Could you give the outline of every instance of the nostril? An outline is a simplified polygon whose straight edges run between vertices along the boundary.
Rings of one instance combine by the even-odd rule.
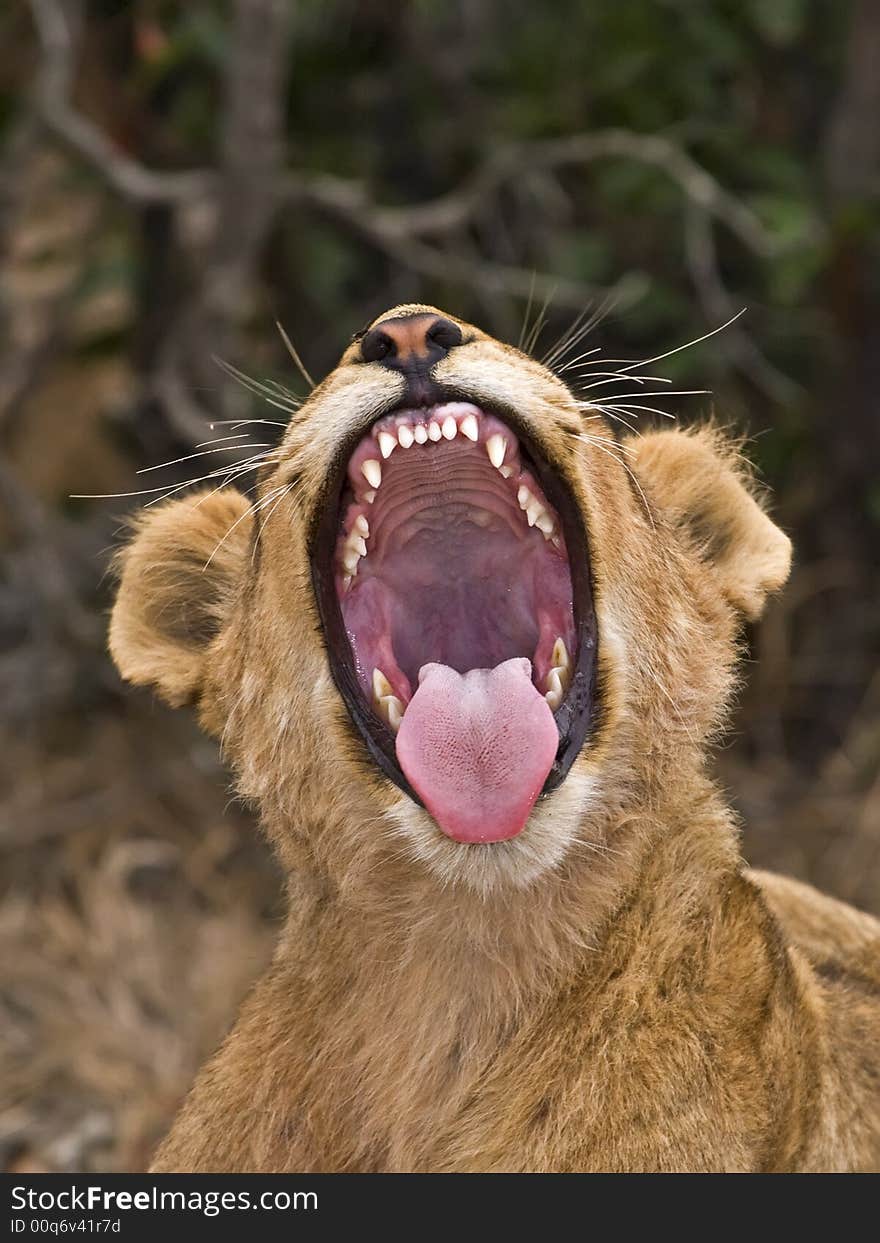
[[[462,333],[460,328],[450,320],[444,319],[437,319],[426,332],[426,339],[429,345],[433,345],[447,352],[453,348],[462,344]]]
[[[361,351],[364,362],[380,362],[387,358],[395,356],[397,352],[396,345],[392,337],[379,329],[373,329],[365,334],[361,342]]]

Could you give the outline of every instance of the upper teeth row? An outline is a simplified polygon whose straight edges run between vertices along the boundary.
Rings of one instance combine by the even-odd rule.
[[[358,515],[343,545],[342,552],[342,562],[345,572],[343,586],[347,589],[350,584],[352,577],[356,575],[359,559],[367,554],[366,538],[369,538],[369,526],[366,518],[362,515]]]
[[[403,423],[397,426],[395,435],[393,430],[383,430],[378,433],[377,440],[381,457],[386,460],[399,445],[406,450],[414,443],[423,444],[430,440],[436,442],[442,439],[453,440],[460,433],[473,442],[478,442],[479,428],[475,414],[468,414],[459,423],[450,413],[440,422],[433,420],[426,425],[421,423],[413,426]],[[504,464],[508,441],[499,433],[495,433],[485,441],[485,448],[491,463],[507,479],[513,474],[513,467]],[[361,472],[373,492],[382,485],[382,462],[376,458],[368,458],[361,465]],[[374,497],[367,493],[365,498],[371,503]]]
[[[380,453],[384,457],[390,457],[398,445],[403,449],[409,449],[409,445],[423,445],[430,440],[454,440],[459,433],[475,443],[480,437],[480,425],[477,421],[476,414],[466,413],[459,422],[447,407],[447,413],[441,418],[429,419],[428,423],[413,423],[408,419],[401,420],[399,424],[389,424],[382,429],[377,437]]]
[[[383,459],[387,459],[398,446],[407,449],[414,443],[424,444],[428,441],[439,442],[442,438],[451,441],[460,433],[476,444],[479,437],[479,426],[476,415],[472,413],[465,414],[459,422],[452,413],[448,413],[441,419],[430,419],[428,423],[412,423],[405,421],[395,425],[390,425],[379,432],[377,437],[379,449]]]
[[[518,488],[517,497],[519,506],[526,514],[529,527],[535,526],[541,531],[545,539],[551,539],[555,534],[555,524],[552,516],[524,483]]]

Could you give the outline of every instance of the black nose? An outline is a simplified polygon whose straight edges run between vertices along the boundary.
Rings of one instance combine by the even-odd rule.
[[[424,374],[437,362],[446,356],[452,348],[462,343],[462,333],[458,326],[446,318],[426,313],[416,314],[386,320],[366,333],[361,342],[361,351],[364,362],[377,362],[391,369],[413,374]]]

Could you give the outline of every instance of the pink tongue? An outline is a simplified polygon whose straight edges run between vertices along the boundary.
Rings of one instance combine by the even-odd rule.
[[[506,660],[493,669],[471,670],[463,676],[444,664],[428,663],[419,672],[419,687],[406,709],[396,740],[396,751],[402,770],[442,830],[454,840],[471,843],[500,841],[521,832],[554,760],[560,740],[549,704],[531,683],[531,664],[525,657]]]

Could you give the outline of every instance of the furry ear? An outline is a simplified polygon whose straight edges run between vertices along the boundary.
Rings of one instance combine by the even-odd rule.
[[[791,544],[787,536],[770,520],[751,490],[751,477],[740,453],[715,430],[702,429],[695,431],[663,431],[628,440],[638,474],[653,501],[689,539],[705,561],[714,568],[721,590],[732,605],[751,621],[760,616],[768,594],[780,589],[790,574]]]
[[[234,487],[212,493],[195,493],[138,516],[132,541],[116,557],[120,583],[111,619],[109,639],[110,652],[123,678],[137,684],[153,686],[173,707],[196,699],[201,690],[208,647],[225,622],[241,579],[253,528],[246,500]]]

